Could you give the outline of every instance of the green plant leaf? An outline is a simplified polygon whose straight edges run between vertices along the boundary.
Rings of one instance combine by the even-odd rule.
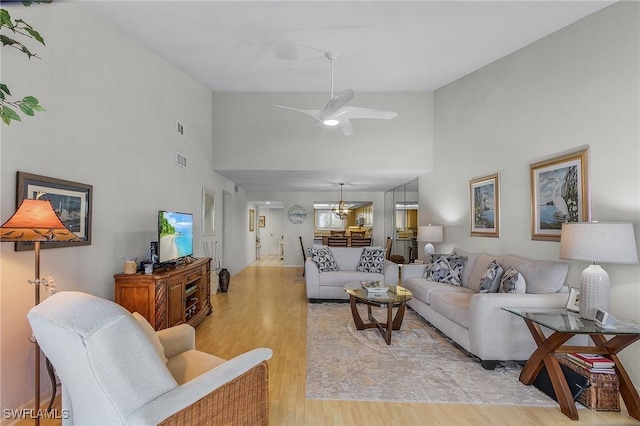
[[[8,88],[5,83],[0,83],[0,91],[1,91],[7,94],[7,95],[11,95],[11,94]]]
[[[5,9],[0,9],[0,26],[6,26],[10,28],[13,28],[13,24],[11,20],[9,12]]]
[[[23,102],[29,105],[37,105],[39,101],[38,100],[38,99],[32,96],[27,96],[23,98],[22,101]]]
[[[37,105],[30,105],[31,108],[35,111],[42,112],[47,110],[42,107],[43,106]]]
[[[21,111],[28,116],[34,116],[34,110],[28,105],[24,103],[21,103],[18,105]]]
[[[7,117],[11,120],[21,121],[21,119],[19,115],[11,108],[7,106],[3,106],[2,109],[2,115]]]
[[[7,36],[0,34],[0,41],[2,42],[3,46],[16,44],[17,42],[17,41]]]
[[[38,41],[42,44],[45,45],[44,39],[41,36],[38,32],[30,27],[24,29],[26,31]]]

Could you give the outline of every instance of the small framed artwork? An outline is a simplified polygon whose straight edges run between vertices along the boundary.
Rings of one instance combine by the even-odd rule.
[[[259,226],[260,228],[264,228],[266,225],[266,217],[262,215],[260,216],[259,217]]]
[[[579,290],[575,289],[576,288],[571,288],[568,300],[566,307],[566,309],[570,311],[577,312],[579,311],[579,298],[580,294]]]
[[[499,174],[494,174],[475,179],[470,181],[471,230],[470,235],[475,236],[490,237],[499,238]]]
[[[255,230],[255,211],[254,209],[250,209],[249,212],[249,231],[252,232]]]
[[[17,208],[23,199],[33,199],[37,198],[47,200],[52,203],[54,210],[66,227],[78,237],[77,241],[58,242],[50,241],[41,243],[41,249],[86,245],[91,245],[91,230],[92,208],[93,189],[92,185],[85,184],[17,171]],[[15,251],[25,251],[34,249],[34,244],[30,242],[16,242]]]
[[[530,168],[531,190],[531,214],[532,218],[531,235],[532,240],[560,241],[560,236],[562,224],[568,222],[590,222],[590,205],[588,171],[588,148],[579,151],[532,164]]]
[[[203,187],[202,190],[202,225],[201,232],[202,236],[211,236],[215,234],[214,230],[215,218],[215,193],[207,188]]]

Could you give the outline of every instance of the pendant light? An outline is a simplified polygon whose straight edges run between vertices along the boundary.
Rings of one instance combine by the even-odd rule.
[[[332,207],[332,211],[335,216],[343,221],[348,215],[350,206],[343,201],[343,189],[344,183],[340,183],[340,201]]]

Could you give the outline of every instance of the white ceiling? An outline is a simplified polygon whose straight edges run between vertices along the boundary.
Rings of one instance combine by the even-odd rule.
[[[291,1],[174,1],[94,1],[81,3],[91,12],[115,25],[214,91],[249,92],[328,92],[330,88],[330,62],[317,50],[339,52],[335,65],[335,91],[350,88],[357,92],[372,92],[433,91],[613,3],[609,1]],[[294,175],[284,172],[256,173],[241,172],[227,177],[247,190],[324,190],[311,182],[315,175],[311,172]],[[369,177],[379,191],[405,181],[406,173]],[[325,173],[322,183],[341,181],[340,176]],[[293,187],[290,182],[309,181],[309,185]],[[287,183],[281,185],[284,173]]]

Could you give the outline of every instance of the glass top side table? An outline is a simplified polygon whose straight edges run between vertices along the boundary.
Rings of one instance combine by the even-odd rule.
[[[550,377],[561,411],[568,417],[574,420],[578,420],[578,413],[568,385],[555,354],[578,352],[582,353],[601,354],[615,362],[615,368],[620,380],[620,393],[630,415],[640,421],[640,397],[617,355],[623,349],[640,339],[640,325],[617,324],[614,328],[604,328],[599,326],[594,321],[583,319],[576,313],[562,309],[518,308],[501,308],[523,318],[538,347],[526,363],[520,375],[520,381],[526,385],[531,385],[544,365]],[[567,346],[563,344],[576,334],[589,335],[595,346]],[[547,337],[543,332],[541,326],[553,330],[552,334]]]

